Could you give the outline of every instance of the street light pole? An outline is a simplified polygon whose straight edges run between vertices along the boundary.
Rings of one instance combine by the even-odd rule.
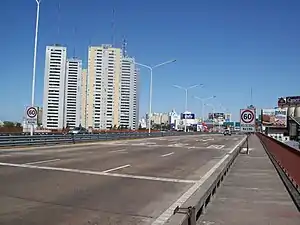
[[[153,69],[167,64],[172,63],[176,61],[176,58],[175,60],[171,60],[158,64],[154,66],[150,66],[143,64],[135,62],[136,65],[141,66],[150,70],[150,83],[149,98],[149,102],[148,123],[148,132],[150,135],[151,131],[151,120],[152,108],[152,104],[153,86]]]
[[[184,87],[177,85],[173,85],[173,87],[175,87],[179,89],[181,89],[185,91],[185,112],[187,112],[188,108],[188,90],[189,90],[196,87],[203,86],[203,84],[195,84],[197,85],[193,85],[188,87]],[[184,132],[188,131],[186,130],[187,126],[187,120],[185,117],[184,122],[185,120],[185,125]]]
[[[40,6],[41,0],[35,0],[37,5],[36,16],[35,34],[34,45],[34,53],[33,66],[32,83],[32,91],[31,102],[31,106],[34,107],[35,101],[35,88],[36,70],[36,66],[37,50],[38,36],[39,24]],[[30,133],[32,137],[34,130],[34,124],[32,124]]]
[[[204,102],[211,99],[216,98],[216,96],[214,95],[206,98],[202,98],[195,96],[193,97],[196,99],[201,101],[202,105],[202,119],[204,123],[204,106],[205,106]]]
[[[214,111],[215,113],[214,107],[215,109],[214,105],[210,104],[205,104],[206,106],[210,106],[212,109],[212,119],[213,131],[214,129]]]

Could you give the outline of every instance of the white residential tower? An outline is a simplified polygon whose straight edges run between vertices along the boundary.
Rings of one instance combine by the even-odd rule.
[[[66,74],[65,91],[64,114],[64,127],[71,127],[69,128],[77,127],[82,124],[80,120],[81,116],[81,99],[82,83],[81,85],[82,79],[82,62],[81,60],[76,58],[71,58],[73,59],[68,59],[66,65]]]
[[[44,78],[44,85],[43,108],[43,127],[50,129],[61,129],[64,125],[64,103],[65,81],[65,74],[67,51],[66,47],[56,45],[52,46],[47,46],[46,49],[45,63]]]

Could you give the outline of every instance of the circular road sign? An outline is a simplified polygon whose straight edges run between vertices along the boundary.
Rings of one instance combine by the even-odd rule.
[[[27,110],[27,117],[30,118],[35,118],[37,115],[37,111],[35,107],[29,107]]]
[[[247,124],[252,123],[255,117],[254,113],[252,112],[254,111],[248,110],[244,110],[243,112],[242,110],[241,116],[241,120],[245,123]]]

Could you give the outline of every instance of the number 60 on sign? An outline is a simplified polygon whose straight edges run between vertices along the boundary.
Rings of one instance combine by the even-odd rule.
[[[241,109],[240,112],[240,121],[241,131],[244,132],[255,132],[255,118],[256,118],[255,114],[255,110],[253,109]]]

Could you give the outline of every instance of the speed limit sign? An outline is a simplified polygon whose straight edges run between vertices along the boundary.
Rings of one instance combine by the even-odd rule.
[[[240,121],[241,131],[244,132],[255,132],[255,118],[256,120],[255,114],[255,110],[253,109],[241,109],[240,112]]]
[[[38,112],[37,107],[28,106],[27,108],[26,106],[26,113],[27,123],[30,124],[36,124],[37,122]]]

